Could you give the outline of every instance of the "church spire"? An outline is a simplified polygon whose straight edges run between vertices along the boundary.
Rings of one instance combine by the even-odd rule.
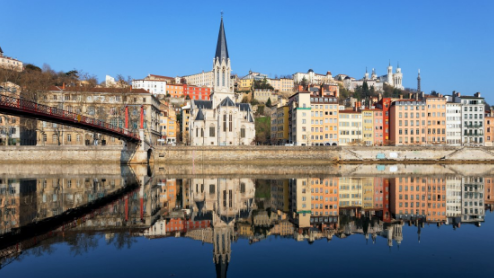
[[[221,61],[223,59],[229,59],[227,44],[223,20],[223,13],[222,11],[221,19],[220,28],[218,36],[217,46],[216,49],[215,58],[217,58]]]

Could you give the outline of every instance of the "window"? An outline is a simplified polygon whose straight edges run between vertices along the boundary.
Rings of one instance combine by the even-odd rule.
[[[225,113],[223,116],[223,132],[226,132],[226,126],[227,116]]]
[[[241,129],[240,136],[241,138],[245,138],[245,129],[243,126]]]
[[[71,134],[67,134],[67,142],[71,142]]]
[[[215,137],[215,129],[214,125],[211,125],[209,129],[209,136],[211,137]]]

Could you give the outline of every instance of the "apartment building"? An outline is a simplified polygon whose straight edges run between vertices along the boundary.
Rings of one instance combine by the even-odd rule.
[[[391,125],[390,126],[390,145],[410,145],[425,144],[426,140],[426,125],[427,121],[426,106],[426,101],[422,100],[406,99],[401,99],[392,103],[390,110]]]
[[[292,92],[294,89],[294,83],[293,79],[285,78],[280,78],[276,79],[267,79],[268,83],[273,87],[276,92]]]
[[[374,145],[374,114],[372,110],[370,109],[364,109],[362,112],[362,122],[363,126],[362,130],[363,140],[363,144],[367,146],[371,146]]]
[[[354,144],[361,144],[362,140],[362,114],[360,110],[355,109],[353,110],[339,110],[338,118],[339,120],[339,133],[338,138],[340,146],[344,146]]]
[[[467,96],[460,96],[463,109],[462,112],[462,118],[463,122],[462,129],[462,141],[463,145],[476,146],[484,146],[484,109],[485,103],[484,98],[481,97],[480,93],[476,92],[473,97]]]
[[[298,146],[306,146],[311,144],[310,133],[311,112],[310,97],[310,92],[298,92],[290,97],[288,105],[289,107],[289,135],[291,142]]]
[[[327,146],[336,146],[338,143],[338,110],[339,112],[338,100],[336,97],[324,96],[311,95],[310,99],[311,107],[311,138],[312,145]]]
[[[374,137],[374,145],[378,146],[382,146],[384,143],[383,115],[383,111],[379,109],[376,109],[372,110],[373,114],[373,118],[374,122],[373,126],[374,130],[373,139]]]
[[[4,56],[4,53],[1,47],[0,48],[0,68],[4,69],[13,70],[19,72],[23,71],[23,62],[16,59],[10,57]]]
[[[161,139],[162,139],[161,143],[166,144],[171,144],[173,145],[177,143],[177,132],[179,131],[176,116],[175,108],[171,105],[161,100],[160,113],[160,127]]]
[[[289,106],[285,105],[286,106],[277,107],[275,112],[271,116],[271,137],[275,144],[282,145],[286,144],[289,140]]]
[[[119,127],[128,129],[135,132],[141,129],[145,129],[143,140],[147,140],[153,145],[159,143],[158,139],[161,138],[159,121],[160,109],[160,101],[152,94],[143,89],[92,88],[78,87],[52,87],[42,100],[43,104],[85,116],[92,117]],[[67,126],[42,121],[38,121],[37,138],[38,140],[37,145],[122,145],[121,141],[113,137],[106,135]]]
[[[437,96],[428,96],[425,98],[427,111],[427,135],[426,140],[427,144],[446,144],[446,99],[441,95]]]
[[[453,146],[461,146],[462,142],[462,108],[461,104],[458,98],[458,102],[450,101],[446,102],[446,144]]]
[[[175,83],[175,79],[171,77],[149,74],[148,76],[142,79],[132,80],[132,87],[135,89],[143,89],[154,95],[166,95],[167,88],[167,84],[171,84]]]
[[[192,85],[194,86],[212,88],[214,83],[214,72],[212,71],[202,71],[201,73],[184,76],[183,77],[188,85]]]

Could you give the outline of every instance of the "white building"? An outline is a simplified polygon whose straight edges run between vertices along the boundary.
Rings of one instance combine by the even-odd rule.
[[[484,205],[484,177],[462,177],[463,189],[462,193],[463,197],[462,200],[463,204],[462,209],[463,212],[461,221],[464,223],[473,223],[480,226],[480,223],[484,221],[485,214]]]
[[[462,138],[462,108],[461,104],[458,98],[458,102],[448,101],[446,104],[446,144],[453,146],[461,146]]]
[[[480,93],[476,93],[473,97],[467,96],[460,97],[459,93],[455,96],[461,98],[462,110],[462,144],[467,145],[484,146],[484,109],[485,103],[484,98],[480,97]]]
[[[311,145],[310,135],[311,121],[311,113],[310,92],[298,92],[290,97],[288,105],[291,112],[289,115],[289,140],[298,146],[307,146]]]
[[[294,74],[293,75],[293,81],[298,84],[301,83],[304,78],[306,79],[309,84],[313,84],[317,85],[327,83],[334,81],[331,72],[329,71],[324,75],[325,74],[320,74],[316,73],[311,69],[309,69],[307,73],[298,72]]]
[[[234,93],[232,89],[231,70],[231,62],[229,58],[225,32],[222,17],[220,25],[220,29],[213,66],[214,79],[213,92],[209,100],[192,100],[190,112],[189,127],[189,136],[191,145],[220,145],[224,146],[229,145],[250,145],[253,141],[255,137],[255,125],[250,104],[246,103],[236,103]]]
[[[462,213],[461,208],[462,210],[462,177],[456,176],[446,177],[446,214],[447,218],[453,218],[460,217]]]
[[[166,95],[166,88],[167,82],[174,80],[174,78],[168,77],[149,74],[148,76],[143,79],[133,80],[132,81],[132,87],[135,89],[144,89],[151,93],[155,95]]]
[[[20,61],[16,59],[9,57],[3,55],[3,51],[1,47],[0,48],[0,68],[6,69],[13,70],[20,72],[23,70],[23,62]]]

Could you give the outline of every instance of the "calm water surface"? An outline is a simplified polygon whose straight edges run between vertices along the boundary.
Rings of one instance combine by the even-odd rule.
[[[121,167],[103,173],[51,174],[0,173],[0,277],[233,277],[304,277],[308,275],[322,275],[369,276],[396,275],[408,277],[491,275],[490,255],[494,249],[494,221],[491,196],[494,185],[494,175],[456,175],[446,174],[422,175],[362,175],[345,177],[340,175],[313,175],[278,178],[244,178],[224,176],[178,177]]]

